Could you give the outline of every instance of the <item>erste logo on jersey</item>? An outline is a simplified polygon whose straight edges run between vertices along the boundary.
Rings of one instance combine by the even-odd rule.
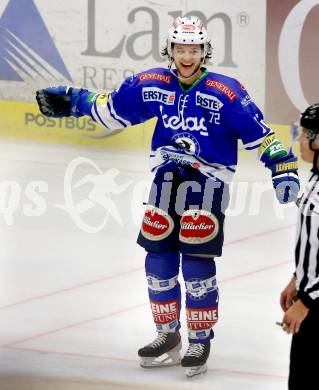
[[[229,87],[223,83],[217,80],[209,79],[207,79],[205,83],[206,87],[215,89],[222,93],[223,94],[232,102],[237,99],[237,94]]]
[[[144,81],[151,80],[163,82],[167,84],[170,84],[171,82],[172,76],[161,73],[153,72],[146,72],[139,75],[139,81]]]
[[[223,104],[217,97],[202,93],[198,91],[196,93],[196,105],[204,108],[210,110],[218,111],[222,108]]]
[[[142,94],[143,100],[144,102],[151,101],[157,101],[167,105],[173,105],[175,101],[175,92],[166,90],[156,87],[143,87],[142,90]]]

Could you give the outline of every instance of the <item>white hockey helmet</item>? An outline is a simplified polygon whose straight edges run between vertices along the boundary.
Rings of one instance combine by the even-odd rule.
[[[185,44],[202,44],[204,49],[203,52],[203,57],[207,56],[208,48],[208,38],[207,31],[203,23],[198,17],[194,16],[189,16],[185,17],[179,17],[175,19],[173,23],[168,32],[167,47],[168,54],[171,58],[172,54],[172,43]]]

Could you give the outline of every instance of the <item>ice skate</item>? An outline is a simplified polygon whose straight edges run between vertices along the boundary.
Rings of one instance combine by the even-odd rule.
[[[196,375],[205,373],[207,370],[207,366],[206,362],[209,356],[210,350],[210,342],[206,343],[190,343],[187,351],[185,355],[181,360],[181,364],[186,370],[186,376],[190,378]]]
[[[159,332],[157,338],[152,342],[139,350],[137,354],[141,357],[140,366],[144,368],[149,368],[169,366],[179,365],[181,361],[180,351],[182,347],[181,342],[181,337],[179,332],[170,333],[164,332]]]

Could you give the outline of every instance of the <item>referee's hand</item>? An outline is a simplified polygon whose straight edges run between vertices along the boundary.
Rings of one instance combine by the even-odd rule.
[[[283,311],[286,312],[293,304],[295,300],[297,292],[296,287],[296,278],[294,275],[285,288],[281,293],[280,298],[280,305]]]
[[[302,302],[299,298],[285,313],[282,322],[282,329],[288,334],[294,334],[299,332],[301,324],[302,324],[303,320],[307,317],[309,310]]]

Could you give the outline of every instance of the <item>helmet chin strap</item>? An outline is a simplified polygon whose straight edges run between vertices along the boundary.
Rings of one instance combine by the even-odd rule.
[[[171,74],[182,82],[191,78],[196,74],[203,64],[205,59],[204,56],[201,60],[201,61],[197,67],[191,75],[187,77],[184,77],[180,75],[177,67],[176,66],[177,74],[175,74],[171,68],[173,63],[174,62],[172,57],[170,57],[168,69],[170,70]]]

